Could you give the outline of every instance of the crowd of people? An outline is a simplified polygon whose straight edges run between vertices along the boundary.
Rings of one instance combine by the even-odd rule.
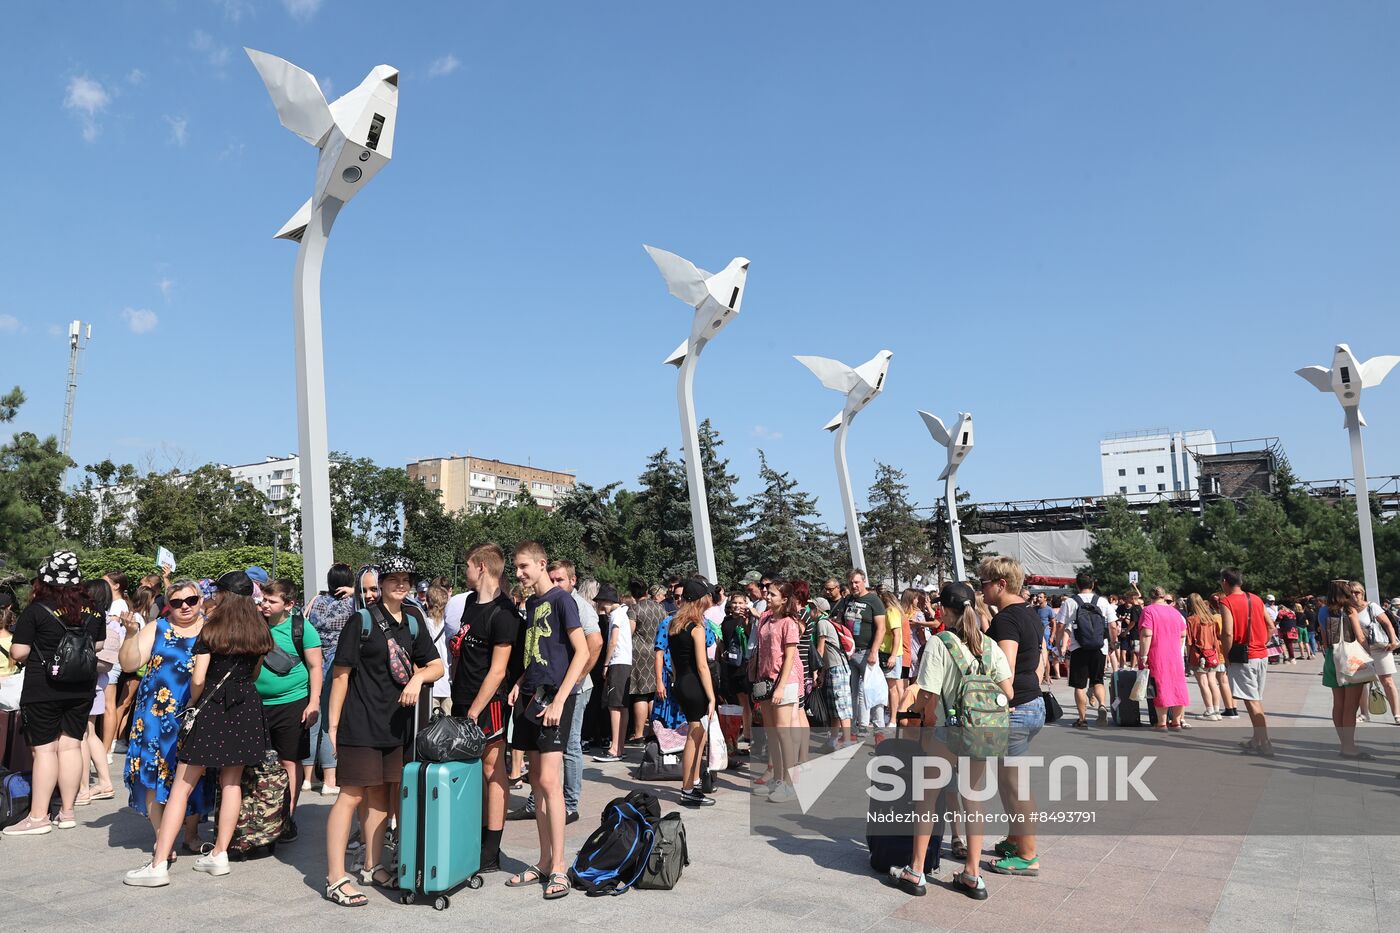
[[[1118,670],[1147,671],[1161,732],[1190,729],[1188,676],[1196,679],[1204,721],[1238,717],[1241,702],[1253,728],[1244,752],[1273,756],[1264,704],[1268,667],[1321,656],[1343,758],[1368,758],[1354,737],[1369,689],[1381,691],[1397,724],[1394,611],[1368,601],[1361,583],[1334,580],[1325,595],[1279,602],[1245,591],[1240,573],[1224,569],[1217,592],[1101,595],[1091,574],[1080,574],[1070,595],[1031,594],[1017,560],[991,556],[976,568],[977,585],[954,581],[937,590],[871,584],[861,569],[813,584],[750,573],[728,588],[697,577],[632,583],[620,594],[525,541],[510,556],[490,542],[467,550],[462,593],[444,578],[420,579],[411,560],[391,555],[372,566],[331,568],[324,591],[303,602],[295,584],[253,566],[210,580],[110,575],[83,581],[76,554],[58,551],[44,562],[21,614],[10,597],[0,604],[0,681],[24,668],[19,706],[34,760],[29,814],[4,829],[5,836],[37,836],[77,826],[75,808],[116,795],[107,768],[124,740],[126,803],[152,823],[152,857],[123,880],[141,888],[168,885],[177,859],[192,855],[194,870],[224,876],[240,811],[242,772],[272,756],[287,777],[280,842],[295,842],[297,801],[313,791],[328,799],[325,898],[346,908],[367,904],[364,886],[395,887],[391,854],[398,787],[416,728],[429,708],[474,721],[484,737],[481,871],[499,872],[505,820],[536,821],[539,857],[504,883],[557,899],[569,894],[564,828],[579,818],[585,748],[599,766],[617,765],[662,729],[681,733],[679,804],[699,811],[715,803],[702,780],[716,730],[737,759],[766,745],[765,766],[752,778],[756,791],[774,803],[791,801],[808,757],[917,726],[924,750],[970,770],[974,786],[989,759],[1026,755],[1047,720],[1046,689],[1061,676],[1074,691],[1077,729],[1110,716],[1106,683]],[[952,884],[971,898],[987,897],[982,871],[1034,876],[1040,870],[1036,836],[1024,831],[997,842],[985,864],[977,801],[965,801],[966,833],[952,832],[951,853],[964,864]],[[921,895],[932,823],[921,821],[891,883]],[[999,792],[1008,812],[1034,809],[1014,769],[1003,769]],[[1000,745],[980,747],[959,728],[988,714],[1000,725]],[[1335,668],[1332,647],[1354,643],[1371,674]],[[509,810],[510,792],[529,783],[525,804]],[[213,844],[202,843],[198,824],[213,817]]]

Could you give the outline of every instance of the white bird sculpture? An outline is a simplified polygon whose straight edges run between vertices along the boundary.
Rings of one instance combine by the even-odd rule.
[[[948,512],[955,580],[962,581],[966,578],[962,547],[960,526],[956,509],[956,471],[973,447],[973,418],[971,413],[960,413],[951,433],[939,417],[920,409],[919,414],[936,442],[947,449],[947,464],[938,478],[945,481],[945,499]]]

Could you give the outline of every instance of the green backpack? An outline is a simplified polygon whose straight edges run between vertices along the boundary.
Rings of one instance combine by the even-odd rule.
[[[1006,754],[1009,736],[1009,710],[1007,698],[997,683],[987,672],[991,667],[984,646],[983,658],[974,660],[964,671],[959,694],[955,697],[943,697],[943,703],[949,720],[948,739],[949,750],[960,757],[983,759],[1000,757]],[[954,664],[958,664],[965,647],[951,632],[939,632],[938,636],[948,651]]]

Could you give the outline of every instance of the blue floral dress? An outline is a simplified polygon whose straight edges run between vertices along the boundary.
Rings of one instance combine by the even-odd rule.
[[[129,807],[147,816],[147,792],[154,790],[156,803],[164,804],[168,799],[174,776],[180,720],[178,714],[189,701],[193,666],[193,648],[199,636],[178,637],[166,618],[158,618],[153,624],[157,626],[146,674],[141,681],[134,702],[124,781],[129,791]],[[214,806],[214,783],[207,774],[197,785],[187,807],[187,815],[210,813]]]

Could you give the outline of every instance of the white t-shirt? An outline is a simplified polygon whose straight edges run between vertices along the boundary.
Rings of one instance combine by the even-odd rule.
[[[612,632],[616,633],[612,653],[608,660],[609,665],[623,664],[628,665],[633,664],[633,641],[632,622],[629,616],[627,607],[619,605],[612,610],[609,615],[609,623],[611,627],[609,638],[614,638]]]
[[[472,591],[468,590],[450,597],[444,608],[444,621],[446,633],[446,640],[450,642],[457,634],[460,628],[460,623],[466,602]]]
[[[585,599],[575,591],[569,592],[576,604],[582,629],[586,637],[596,633],[601,634],[598,614],[592,602]],[[592,687],[592,680],[586,669],[581,679],[579,694],[591,693]]]
[[[1078,604],[1075,597],[1066,597],[1062,603],[1059,622],[1070,631],[1070,651],[1080,648],[1073,624],[1077,614]],[[1077,594],[1087,602],[1094,600],[1107,625],[1113,624],[1117,619],[1116,611],[1105,597],[1095,595],[1091,591]],[[1106,629],[1102,653],[1107,655],[1111,638]]]

